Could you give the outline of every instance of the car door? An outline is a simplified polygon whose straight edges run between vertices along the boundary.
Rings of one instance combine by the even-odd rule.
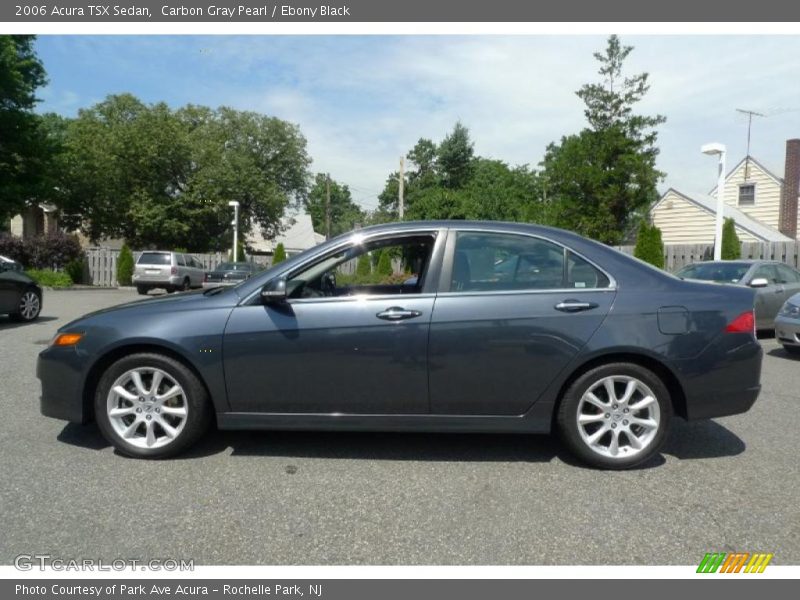
[[[517,415],[525,413],[586,343],[605,318],[615,297],[615,289],[611,278],[589,262],[568,249],[547,239],[530,235],[495,231],[450,230],[442,275],[442,290],[437,297],[431,322],[429,349],[429,381],[432,412],[436,414],[494,415]]]
[[[792,296],[800,291],[800,274],[794,269],[784,264],[776,264],[776,269],[780,282],[783,287],[783,292],[781,300],[781,305]]]
[[[772,327],[774,319],[783,303],[785,293],[784,286],[781,282],[775,264],[763,264],[756,267],[748,281],[752,282],[757,279],[766,279],[768,283],[766,287],[753,288],[757,291],[754,304],[757,328],[767,328]]]
[[[261,302],[260,295],[233,310],[226,327],[223,347],[226,383],[232,410],[239,412],[353,414],[425,414],[429,413],[427,357],[428,336],[437,282],[436,256],[441,255],[442,232],[433,230],[349,241],[286,274],[287,299],[277,304]],[[404,284],[409,272],[419,275],[419,284]]]
[[[193,256],[187,256],[187,263],[190,269],[190,281],[191,287],[200,287],[202,286],[204,270],[202,265],[197,257]]]
[[[4,314],[16,310],[19,302],[20,292],[20,284],[14,279],[15,272],[10,270],[3,270],[0,266],[0,314]]]

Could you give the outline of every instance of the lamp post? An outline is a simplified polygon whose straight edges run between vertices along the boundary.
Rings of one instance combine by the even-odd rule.
[[[238,263],[238,232],[239,210],[240,205],[238,201],[229,201],[228,205],[234,208],[234,219],[232,223],[233,227],[233,261]]]
[[[724,203],[726,146],[719,143],[710,143],[702,146],[700,151],[707,155],[718,155],[718,174],[716,212],[715,230],[714,261],[721,261],[722,251],[723,211]]]

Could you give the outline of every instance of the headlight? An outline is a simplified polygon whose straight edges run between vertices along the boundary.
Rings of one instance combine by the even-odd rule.
[[[779,315],[788,317],[799,318],[800,316],[800,306],[791,303],[787,301],[783,305],[780,311]]]

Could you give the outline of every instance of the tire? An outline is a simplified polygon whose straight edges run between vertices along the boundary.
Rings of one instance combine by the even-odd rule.
[[[794,355],[800,355],[800,346],[788,345],[783,345],[783,347],[787,353]]]
[[[147,295],[149,290],[147,287],[143,286],[138,286],[136,287],[138,295]]]
[[[594,368],[577,378],[564,394],[557,412],[557,425],[563,441],[574,455],[593,467],[616,470],[630,468],[646,462],[659,451],[667,436],[673,411],[669,392],[661,379],[650,370],[632,363],[613,363]],[[610,402],[609,381],[614,392]],[[582,416],[583,424],[578,424],[579,416]]]
[[[180,289],[180,291],[189,291],[191,288],[191,283],[189,278],[185,278],[182,283],[182,285]]]
[[[138,353],[124,357],[111,365],[103,374],[98,384],[94,400],[95,418],[104,437],[121,453],[136,458],[159,459],[177,455],[195,443],[207,429],[211,420],[211,408],[210,399],[204,386],[193,372],[179,361],[156,353]],[[155,393],[151,394],[154,381],[160,375]],[[136,381],[134,373],[138,373],[139,386]]]
[[[42,301],[41,296],[35,289],[26,289],[20,297],[15,312],[10,315],[15,320],[21,322],[30,322],[35,320],[40,316]]]

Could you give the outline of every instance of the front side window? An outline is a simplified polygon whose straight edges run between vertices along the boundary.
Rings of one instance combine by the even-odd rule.
[[[777,271],[781,283],[795,283],[800,282],[800,273],[789,267],[785,265],[781,264],[776,266]]]
[[[761,265],[755,272],[752,279],[767,279],[770,284],[776,284],[780,281],[774,265]]]
[[[755,205],[755,184],[746,184],[739,186],[739,192],[738,205]]]
[[[609,279],[601,272],[582,258],[554,243],[539,238],[510,234],[470,232],[458,232],[451,274],[451,291],[495,291],[579,288],[604,288],[610,285]]]
[[[412,235],[408,236],[381,239],[352,245],[324,258],[306,269],[291,276],[287,281],[287,294],[290,299],[363,295],[387,295],[420,293],[426,276],[435,240],[434,235]]]

